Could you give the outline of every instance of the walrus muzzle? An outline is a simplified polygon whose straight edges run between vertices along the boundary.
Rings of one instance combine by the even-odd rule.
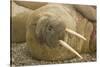
[[[60,22],[61,21],[57,20],[58,19],[53,17],[47,16],[42,16],[44,17],[40,18],[37,24],[36,29],[36,34],[38,39],[40,43],[45,43],[50,47],[56,47],[56,45],[58,42],[58,40],[63,40],[64,38],[65,32],[66,34],[65,29],[66,27],[64,23]]]

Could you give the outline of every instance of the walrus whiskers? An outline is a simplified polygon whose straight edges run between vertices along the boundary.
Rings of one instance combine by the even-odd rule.
[[[59,43],[64,47],[68,49],[75,54],[81,59],[83,59],[83,57],[75,50],[65,42],[61,40],[59,40]]]
[[[78,33],[74,31],[73,31],[70,29],[66,28],[65,31],[74,35],[84,40],[86,40],[86,38]]]

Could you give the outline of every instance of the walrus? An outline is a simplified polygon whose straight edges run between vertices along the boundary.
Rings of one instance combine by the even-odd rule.
[[[25,42],[26,40],[26,23],[28,16],[32,11],[33,13],[33,10],[26,8],[23,7],[16,4],[15,2],[11,1],[12,6],[11,7],[11,12],[12,10],[11,17],[11,25],[12,31],[11,30],[12,34],[11,38],[12,36],[11,42],[17,42],[15,43]]]
[[[54,4],[49,4],[47,5],[42,7],[31,12],[32,11],[18,14],[21,15],[22,15],[22,20],[26,15],[27,17],[24,22],[25,22],[26,28],[26,34],[24,31],[24,33],[26,36],[26,38],[23,38],[26,40],[27,44],[31,50],[32,55],[37,59],[46,60],[60,60],[69,59],[73,57],[77,56],[82,59],[83,58],[79,53],[85,52],[89,52],[89,42],[91,33],[93,29],[93,27],[91,23],[86,19],[76,12],[74,8],[73,7],[68,5],[65,7],[64,5]],[[17,19],[17,16],[16,17]]]
[[[33,56],[34,57],[38,59],[45,60],[62,60],[71,58],[77,56],[82,59],[82,56],[78,53],[85,52],[89,52],[89,45],[90,35],[92,31],[93,27],[92,24],[85,19],[80,21],[80,23],[79,24],[79,19],[77,23],[76,18],[77,17],[75,17],[77,13],[74,13],[74,11],[70,11],[74,8],[71,8],[71,6],[68,6],[64,7],[63,5],[53,4],[49,4],[47,5],[42,7],[34,11],[28,18],[27,24],[26,41],[28,45],[31,49],[31,52]],[[81,27],[79,27],[80,29],[77,28],[78,23]],[[73,14],[71,13],[73,12]],[[73,16],[74,14],[74,18]]]
[[[87,18],[92,21],[96,21],[96,8],[95,10],[94,6],[85,5],[87,6],[82,5],[78,6],[77,5],[73,6],[82,14],[84,15],[82,16],[85,16]]]

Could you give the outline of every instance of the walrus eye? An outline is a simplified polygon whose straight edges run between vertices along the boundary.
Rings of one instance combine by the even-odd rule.
[[[50,26],[48,26],[48,30],[51,31],[53,30],[53,28],[50,24]]]

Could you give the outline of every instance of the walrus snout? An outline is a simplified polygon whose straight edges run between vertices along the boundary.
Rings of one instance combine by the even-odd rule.
[[[42,16],[39,20],[36,27],[36,35],[40,43],[43,44],[45,43],[48,47],[52,47],[52,48],[57,46],[59,40],[64,40],[64,39],[66,32],[65,33],[66,24],[64,24],[64,22],[59,20],[56,18],[52,16]]]

